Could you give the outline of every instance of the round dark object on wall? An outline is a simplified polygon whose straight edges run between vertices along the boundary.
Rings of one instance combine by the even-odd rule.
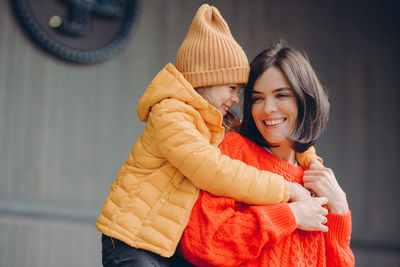
[[[126,45],[129,38],[133,33],[139,16],[139,0],[22,0],[11,0],[15,10],[23,26],[35,42],[48,52],[57,57],[72,62],[86,64],[102,61],[114,55],[118,52]]]

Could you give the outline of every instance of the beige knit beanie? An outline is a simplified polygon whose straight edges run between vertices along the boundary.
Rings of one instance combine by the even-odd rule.
[[[203,4],[197,12],[193,20],[186,37],[178,51],[176,59],[176,67],[191,84],[194,87],[223,85],[227,84],[242,83],[246,84],[249,76],[249,65],[247,57],[240,45],[235,41],[226,22],[222,17],[218,9],[207,4]]]

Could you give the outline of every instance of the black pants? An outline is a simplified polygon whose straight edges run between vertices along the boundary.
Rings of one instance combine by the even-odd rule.
[[[152,252],[146,250],[134,248],[117,239],[109,237],[103,234],[102,237],[102,262],[104,267],[131,267],[136,266],[141,267],[145,267],[149,266],[154,267],[164,267],[181,266],[185,266],[189,267],[194,266],[188,262],[177,253],[176,253],[170,258],[166,258]]]

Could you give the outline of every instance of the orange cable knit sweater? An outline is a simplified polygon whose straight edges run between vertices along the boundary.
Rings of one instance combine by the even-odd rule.
[[[293,213],[287,203],[265,206],[252,206],[237,202],[230,198],[216,197],[202,190],[193,210],[189,223],[182,237],[180,249],[185,258],[197,266],[327,266],[354,266],[354,257],[349,245],[351,230],[351,212],[343,215],[329,213],[327,225],[330,229],[327,233],[311,231],[303,231],[296,228],[296,223]],[[276,157],[246,138],[236,133],[228,133],[224,141],[220,146],[221,151],[232,158],[241,160],[248,164],[263,170],[267,170],[284,176],[288,181],[302,183],[303,167],[293,165]]]

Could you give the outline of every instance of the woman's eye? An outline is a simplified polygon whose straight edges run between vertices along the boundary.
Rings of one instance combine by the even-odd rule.
[[[280,98],[284,98],[290,96],[287,94],[278,94],[277,97]]]
[[[263,99],[260,97],[253,97],[252,100],[253,104],[254,103],[261,101]]]

